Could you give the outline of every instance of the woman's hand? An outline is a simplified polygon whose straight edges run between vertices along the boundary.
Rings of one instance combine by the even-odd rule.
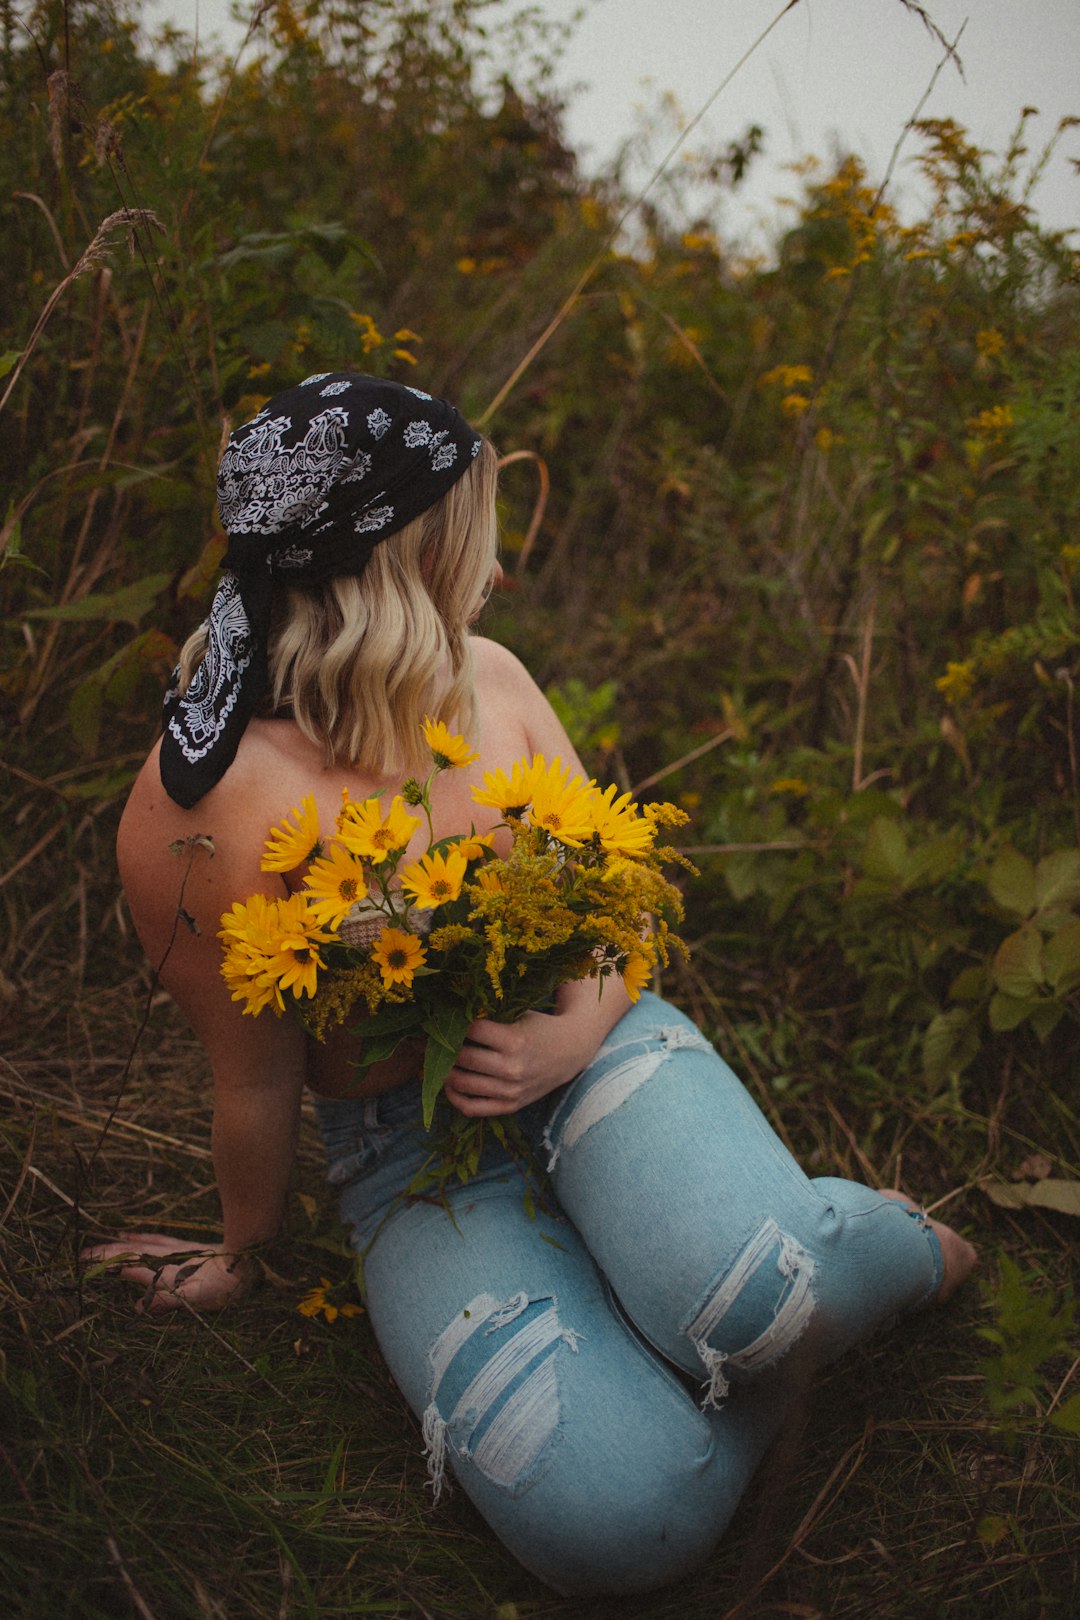
[[[573,1079],[591,1060],[606,1036],[631,1003],[620,980],[604,980],[601,995],[595,979],[563,984],[556,993],[554,1013],[530,1011],[511,1024],[479,1019],[470,1024],[464,1044],[443,1088],[448,1101],[462,1113],[473,1118],[517,1112]]]
[[[256,1261],[248,1254],[227,1252],[221,1244],[203,1244],[162,1234],[132,1233],[125,1240],[96,1245],[83,1250],[80,1259],[90,1265],[125,1259],[118,1272],[126,1280],[140,1285],[145,1292],[136,1305],[136,1311],[160,1312],[188,1305],[201,1310],[219,1310],[249,1289],[257,1273]]]
[[[473,1021],[455,1065],[446,1078],[444,1089],[448,1101],[462,1113],[473,1118],[515,1113],[572,1078],[579,1070],[575,1042],[573,1054],[566,1051],[565,1032],[558,1027],[564,1022],[556,1015],[528,1011],[514,1023],[499,1023],[486,1018]]]

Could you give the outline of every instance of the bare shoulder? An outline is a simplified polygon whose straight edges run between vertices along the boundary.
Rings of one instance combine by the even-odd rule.
[[[522,687],[530,687],[538,691],[536,684],[523,663],[504,645],[487,637],[472,636],[472,644],[478,681],[484,683],[491,681],[510,681]]]
[[[501,720],[500,731],[507,736],[515,730],[521,738],[519,750],[544,753],[548,758],[558,757],[577,768],[581,768],[574,749],[550,703],[522,662],[503,645],[478,636],[474,641],[477,675],[477,687],[482,715],[489,721],[493,717]]]

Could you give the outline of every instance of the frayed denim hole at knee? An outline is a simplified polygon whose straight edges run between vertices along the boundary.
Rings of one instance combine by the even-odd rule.
[[[759,1227],[683,1328],[700,1359],[709,1381],[702,1402],[704,1408],[716,1408],[730,1390],[728,1372],[754,1374],[786,1354],[807,1329],[816,1306],[812,1285],[816,1262],[808,1252],[769,1217]],[[760,1316],[760,1305],[747,1297],[752,1290],[760,1298],[760,1285],[768,1286],[772,1278],[778,1281],[769,1326],[738,1344],[738,1338],[748,1330],[739,1316]]]
[[[711,1046],[692,1025],[674,1024],[657,1027],[646,1034],[622,1041],[613,1040],[602,1046],[589,1066],[572,1086],[544,1132],[543,1143],[548,1152],[547,1171],[553,1171],[562,1152],[571,1149],[594,1126],[614,1112],[636,1091],[650,1080],[675,1052],[688,1048],[711,1052]],[[618,1060],[601,1072],[611,1058]]]
[[[556,1361],[561,1346],[577,1354],[579,1335],[561,1326],[554,1298],[531,1299],[523,1291],[503,1302],[487,1294],[476,1297],[445,1328],[430,1351],[432,1380],[429,1404],[421,1418],[433,1500],[438,1501],[444,1486],[447,1446],[461,1460],[471,1462],[483,1476],[518,1496],[539,1476],[561,1423]]]

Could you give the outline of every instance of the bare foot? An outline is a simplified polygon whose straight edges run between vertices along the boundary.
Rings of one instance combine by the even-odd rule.
[[[935,1304],[945,1303],[952,1296],[975,1268],[978,1258],[976,1248],[947,1224],[925,1216],[926,1225],[936,1234],[941,1248],[943,1260],[943,1277],[934,1299]],[[917,1201],[898,1189],[877,1189],[881,1196],[903,1203],[912,1208],[920,1208]]]

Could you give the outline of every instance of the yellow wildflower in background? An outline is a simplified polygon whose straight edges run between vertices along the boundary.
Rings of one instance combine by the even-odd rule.
[[[376,796],[360,802],[351,800],[345,789],[343,809],[338,819],[338,836],[347,849],[378,864],[394,853],[404,848],[421,824],[421,818],[409,815],[401,795],[395,796],[384,818],[380,801]]]
[[[769,790],[770,794],[790,793],[801,796],[807,795],[810,790],[808,785],[802,778],[796,777],[778,779],[771,784]]]
[[[971,694],[974,684],[974,667],[971,660],[960,662],[948,661],[946,673],[935,681],[935,686],[945,697],[950,704],[966,699]]]
[[[999,444],[1003,441],[1006,431],[1015,423],[1011,407],[1006,403],[985,409],[977,414],[966,419],[965,427],[974,440],[987,444]]]
[[[797,393],[789,393],[782,398],[780,404],[782,412],[789,416],[800,416],[808,410],[811,402],[807,396]]]
[[[423,735],[432,753],[436,767],[440,770],[463,767],[479,758],[479,752],[470,749],[461,734],[451,734],[445,724],[427,717],[422,724]]]
[[[374,349],[380,347],[386,340],[370,314],[362,312],[349,311],[349,317],[360,333],[362,352],[366,355]]]
[[[1000,331],[995,328],[979,330],[976,335],[976,347],[979,354],[987,358],[992,358],[1003,352],[1006,346],[1004,337]]]
[[[778,381],[788,392],[801,385],[809,385],[812,380],[812,369],[804,364],[788,365],[778,365],[762,375],[758,380],[758,386],[763,387]]]
[[[468,862],[459,849],[451,848],[445,855],[437,852],[426,853],[420,861],[405,867],[401,875],[401,888],[413,898],[416,904],[423,909],[433,908],[456,899],[460,893]]]
[[[367,880],[364,867],[359,857],[347,848],[334,844],[327,855],[314,861],[305,880],[305,892],[314,898],[310,908],[312,916],[321,924],[336,930],[347,916],[355,903],[367,896]]]
[[[310,858],[321,853],[317,808],[312,794],[306,794],[300,807],[294,807],[288,814],[297,825],[290,825],[288,816],[281,826],[271,828],[260,864],[262,871],[290,872]]]
[[[388,990],[397,987],[408,989],[412,984],[416,970],[425,962],[426,952],[421,942],[415,936],[394,927],[385,927],[371,952],[371,958],[379,966],[384,988]]]

